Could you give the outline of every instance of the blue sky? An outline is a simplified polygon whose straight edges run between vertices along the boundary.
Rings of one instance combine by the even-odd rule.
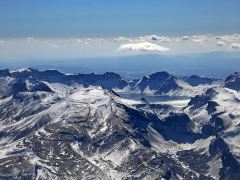
[[[93,37],[120,36],[118,35],[131,36],[150,34],[174,35],[195,34],[227,34],[240,33],[240,0],[147,0],[0,0],[0,23],[1,25],[0,38],[25,37]]]
[[[100,72],[111,71],[128,74],[147,74],[151,72],[164,70],[183,75],[196,73],[200,75],[208,75],[222,77],[234,71],[239,71],[240,65],[240,0],[0,0],[0,68],[13,68],[30,66],[37,67],[46,67],[57,68],[66,71]]]

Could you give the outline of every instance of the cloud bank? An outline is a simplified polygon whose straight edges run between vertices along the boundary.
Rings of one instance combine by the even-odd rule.
[[[4,41],[2,40],[0,40],[0,44],[4,44]]]
[[[23,59],[73,59],[93,57],[104,57],[123,56],[135,54],[156,53],[173,56],[199,54],[204,53],[219,52],[236,53],[240,58],[240,35],[236,34],[228,35],[218,35],[204,34],[202,35],[197,35],[183,36],[185,35],[175,36],[147,35],[137,36],[101,37],[85,37],[41,38],[34,37],[14,38],[10,38],[0,39],[0,61],[3,59],[16,59],[14,60]]]
[[[233,43],[233,45],[232,43],[230,47],[233,49],[240,49],[240,43]]]
[[[218,44],[216,45],[221,47],[226,45],[226,43],[222,41],[218,41],[217,43]]]
[[[120,51],[147,51],[164,52],[170,51],[170,49],[166,47],[165,47],[155,44],[147,42],[142,42],[140,43],[134,43],[122,44],[119,48]]]

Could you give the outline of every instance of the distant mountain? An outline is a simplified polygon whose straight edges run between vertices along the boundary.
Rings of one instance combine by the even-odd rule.
[[[201,88],[200,85],[212,85],[217,80],[212,78],[195,76],[195,75],[185,78],[180,78],[172,75],[164,71],[162,72],[157,72],[148,76],[144,76],[144,77],[138,80],[133,80],[129,81],[117,74],[112,72],[107,72],[103,74],[93,74],[95,73],[87,74],[66,74],[59,72],[56,70],[48,70],[40,71],[36,69],[29,68],[22,69],[10,72],[9,70],[0,70],[0,78],[8,77],[14,79],[21,79],[21,81],[36,81],[40,81],[44,82],[53,83],[62,83],[68,85],[80,85],[84,87],[95,86],[99,86],[111,90],[113,89],[117,91],[120,90],[120,91],[124,90],[125,91],[129,90],[134,91],[139,91],[139,90],[143,93],[151,93],[165,95],[173,94],[177,95],[192,96],[196,94],[194,88],[199,86],[200,93],[204,91],[200,89],[205,89],[205,87]]]
[[[186,82],[192,86],[196,86],[204,84],[209,84],[209,85],[213,83],[213,82],[217,80],[217,79],[206,77],[202,77],[194,75],[191,76],[187,78],[186,77]]]
[[[109,72],[105,73],[101,75],[92,73],[93,74],[66,74],[59,72],[56,70],[48,70],[40,71],[36,69],[30,68],[25,68],[27,69],[23,69],[11,72],[11,73],[7,70],[0,71],[0,77],[9,76],[13,78],[19,79],[20,78],[25,80],[28,79],[35,79],[41,81],[45,81],[51,83],[62,83],[66,84],[77,83],[82,85],[85,87],[87,87],[91,85],[96,86],[101,86],[107,89],[110,89],[117,88],[121,89],[128,85],[127,81],[126,81],[119,75],[115,73]]]
[[[217,84],[219,85],[219,80],[213,78],[203,77],[197,76],[195,75],[188,77],[183,78],[174,76],[164,71],[163,72],[159,72],[146,76],[139,80],[135,80],[130,82],[130,86],[134,89],[139,89],[141,92],[146,93],[151,93],[165,95],[187,96],[194,96],[194,95],[203,93],[207,88],[214,86]]]
[[[156,94],[160,94],[167,93],[172,90],[177,90],[182,88],[179,86],[178,85],[175,80],[176,80],[176,78],[168,73],[166,72],[158,72],[153,74],[152,74],[148,76],[144,76],[136,85],[135,87],[140,89],[142,92],[147,88],[150,90],[154,90]]]
[[[225,87],[227,87],[231,89],[239,91],[240,89],[240,73],[236,72],[235,73],[227,77],[225,81]]]
[[[106,72],[108,73],[105,73],[96,77],[97,79],[97,81],[93,83],[93,85],[102,86],[102,87],[107,89],[111,89],[115,88],[122,89],[128,85],[128,82],[125,80],[119,75],[115,73],[111,72]]]
[[[164,70],[171,74],[175,74],[183,76],[187,76],[195,74],[199,76],[202,75],[209,77],[220,78],[224,78],[231,73],[240,70],[240,63],[239,59],[240,55],[239,51],[232,51],[230,52],[219,52],[203,53],[197,54],[195,53],[186,55],[174,56],[166,56],[161,54],[157,54],[153,52],[153,54],[146,54],[125,56],[109,57],[99,57],[70,59],[52,60],[45,59],[28,61],[26,60],[13,60],[11,64],[6,60],[1,60],[0,67],[5,68],[11,67],[12,69],[22,67],[30,66],[40,70],[49,69],[57,69],[63,72],[68,72],[72,73],[79,72],[86,74],[93,72],[100,74],[109,71],[110,68],[112,72],[115,72],[124,77],[130,77],[130,79],[137,79],[152,73]]]

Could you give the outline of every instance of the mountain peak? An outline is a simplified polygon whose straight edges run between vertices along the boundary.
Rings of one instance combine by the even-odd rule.
[[[225,81],[225,87],[235,90],[239,91],[240,89],[240,72],[235,72],[235,73],[227,77]]]
[[[191,75],[193,76],[189,76],[186,80],[186,82],[193,86],[197,86],[201,84],[212,84],[215,80],[215,79],[207,77],[198,76],[196,75]]]
[[[182,87],[178,86],[178,85],[175,80],[175,77],[171,75],[165,71],[161,71],[163,72],[157,72],[152,74],[148,76],[145,76],[135,85],[143,92],[147,89],[153,90],[158,94],[168,93],[169,91],[174,90],[180,89]]]
[[[160,72],[157,72],[150,75],[148,76],[152,79],[156,79],[160,80],[168,78],[170,75],[168,72],[164,71]]]
[[[16,72],[22,73],[25,72],[30,72],[37,71],[39,70],[29,67],[25,68],[23,68],[12,71],[13,73]]]
[[[101,75],[105,78],[107,78],[120,79],[121,79],[121,76],[120,75],[113,72],[107,72]]]
[[[65,75],[65,74],[58,71],[54,69],[50,69],[46,70],[40,72],[43,74],[48,75],[55,75],[60,76]]]

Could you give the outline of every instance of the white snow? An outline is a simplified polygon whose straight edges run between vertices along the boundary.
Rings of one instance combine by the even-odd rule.
[[[218,156],[216,156],[212,161],[208,163],[209,167],[210,167],[208,171],[207,175],[209,175],[213,178],[215,179],[219,179],[219,172],[222,167],[222,162],[220,157]]]
[[[188,103],[190,100],[191,99],[187,99],[183,100],[177,100],[161,101],[152,102],[149,104],[163,104],[170,105],[176,107],[185,107]],[[145,101],[135,100],[125,99],[123,98],[119,100],[121,101],[121,102],[125,104],[133,105],[142,104],[146,104],[146,102]]]

